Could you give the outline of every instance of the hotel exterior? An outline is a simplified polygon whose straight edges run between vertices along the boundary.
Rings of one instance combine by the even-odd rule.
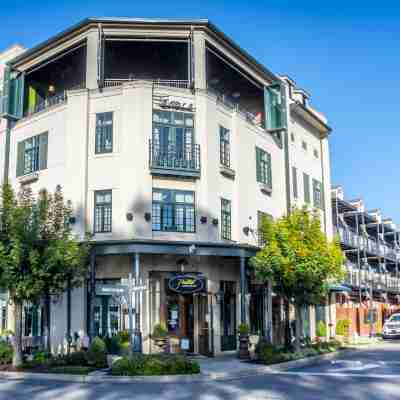
[[[248,322],[255,339],[265,335],[278,343],[282,336],[282,302],[268,287],[255,280],[248,266],[248,258],[255,255],[259,245],[258,228],[263,216],[279,217],[295,206],[307,205],[320,210],[323,231],[332,239],[332,212],[330,198],[323,193],[330,193],[329,128],[326,118],[309,105],[309,95],[288,77],[275,75],[255,60],[207,20],[155,20],[120,18],[89,18],[29,50],[16,49],[16,56],[0,59],[3,66],[2,121],[0,127],[2,177],[16,188],[29,184],[35,193],[44,187],[52,191],[59,183],[74,209],[74,232],[81,240],[87,231],[94,235],[90,266],[90,279],[80,288],[53,301],[51,307],[51,343],[54,351],[63,351],[67,337],[109,335],[129,328],[126,299],[119,295],[118,286],[132,274],[145,289],[134,295],[135,331],[140,332],[143,352],[155,351],[150,335],[157,323],[164,323],[168,330],[171,351],[187,350],[209,356],[237,349],[237,327],[242,322]],[[27,343],[43,336],[40,306],[26,304],[24,311],[24,335]],[[317,319],[328,321],[332,314],[327,307],[305,309],[305,334],[313,338]],[[7,321],[12,327],[12,311]]]
[[[349,332],[350,336],[368,336],[382,333],[383,323],[392,313],[400,311],[400,280],[399,271],[400,251],[399,232],[393,221],[389,218],[384,218],[380,209],[367,210],[362,199],[349,200],[345,198],[343,186],[334,186],[331,192],[334,231],[338,237],[345,257],[345,264],[346,278],[342,286],[336,290],[334,302],[336,303],[335,314],[335,321],[346,320],[350,321]]]

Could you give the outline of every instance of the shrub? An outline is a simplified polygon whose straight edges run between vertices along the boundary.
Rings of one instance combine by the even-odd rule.
[[[245,323],[241,323],[238,328],[238,331],[240,335],[248,335],[250,331],[249,325]]]
[[[11,345],[5,342],[0,342],[0,364],[10,364],[12,361],[13,353],[13,349]]]
[[[106,346],[103,340],[96,336],[92,341],[86,354],[87,365],[93,366],[97,368],[105,368],[107,365],[106,350]]]
[[[70,366],[85,366],[88,364],[87,360],[86,353],[82,351],[77,351],[64,356],[62,358],[65,363],[65,365]]]
[[[119,331],[116,336],[120,339],[120,342],[129,342],[129,332],[126,330],[122,330],[124,331]]]
[[[112,365],[112,369],[111,371],[112,375],[128,376],[145,375],[158,375],[191,374],[200,373],[200,368],[197,362],[191,361],[185,357],[180,355],[148,355],[138,354],[119,359]]]
[[[336,335],[343,336],[347,336],[349,331],[350,325],[350,320],[346,319],[340,319],[342,320],[338,320],[336,324]]]
[[[48,358],[48,357],[44,351],[36,351],[33,355],[33,362],[39,364],[44,364]]]
[[[154,337],[152,338],[164,338],[167,336],[168,332],[164,324],[156,324],[154,327],[152,336]]]
[[[327,330],[326,325],[323,321],[319,321],[317,325],[316,332],[316,336],[319,337],[326,337],[327,335]]]

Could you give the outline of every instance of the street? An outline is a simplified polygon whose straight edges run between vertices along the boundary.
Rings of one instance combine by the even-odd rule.
[[[251,377],[221,381],[211,381],[207,383],[143,383],[121,384],[110,383],[98,384],[77,384],[51,381],[43,382],[0,381],[0,400],[40,399],[75,400],[116,400],[133,399],[137,400],[160,399],[183,400],[187,399],[202,400],[230,399],[234,400],[283,399],[309,400],[324,399],[361,399],[365,400],[400,399],[400,342],[392,342],[380,345],[373,349],[368,349],[342,356],[336,360],[324,362],[317,366]]]

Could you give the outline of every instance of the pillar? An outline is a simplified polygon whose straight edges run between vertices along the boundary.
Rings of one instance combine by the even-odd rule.
[[[242,324],[246,324],[246,286],[245,261],[245,257],[241,255],[240,260],[240,306],[241,312],[240,319]]]
[[[90,256],[90,273],[88,289],[88,319],[87,323],[88,327],[88,335],[91,340],[94,334],[94,304],[95,296],[96,282],[95,259],[95,253],[92,249]]]

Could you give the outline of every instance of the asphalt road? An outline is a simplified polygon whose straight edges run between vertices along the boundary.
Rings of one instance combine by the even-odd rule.
[[[123,400],[127,399],[144,400],[156,400],[160,399],[173,400],[217,400],[221,399],[238,400],[251,400],[288,399],[303,400],[346,399],[363,400],[400,399],[400,342],[381,345],[373,349],[351,353],[334,361],[324,362],[317,366],[295,369],[285,372],[225,381],[211,381],[207,383],[156,384],[152,383],[117,384],[75,384],[51,382],[42,382],[0,381],[0,400],[41,399],[50,400]]]

